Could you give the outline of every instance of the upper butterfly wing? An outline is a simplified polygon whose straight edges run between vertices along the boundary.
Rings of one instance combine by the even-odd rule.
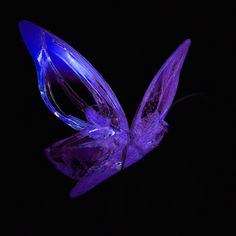
[[[150,151],[158,145],[167,129],[167,124],[164,120],[171,105],[175,96],[178,84],[180,72],[189,48],[190,44],[190,40],[188,39],[180,45],[172,55],[171,55],[158,72],[149,86],[139,107],[133,121],[131,128],[131,144],[127,151],[127,156],[124,165],[126,167],[139,160],[144,155]]]
[[[80,130],[90,125],[110,126],[116,129],[128,130],[128,124],[124,113],[115,95],[109,86],[102,77],[90,63],[81,55],[66,43],[51,33],[36,25],[27,21],[21,21],[19,26],[23,38],[27,47],[33,58],[37,68],[39,87],[42,97],[47,106],[53,113],[67,124],[76,130]]]
[[[61,172],[74,179],[79,181],[70,195],[74,197],[84,193],[108,177],[116,173],[121,169],[121,165],[123,149],[128,141],[128,124],[123,111],[116,97],[109,86],[102,77],[85,58],[63,41],[54,35],[34,24],[23,20],[20,24],[20,30],[24,40],[33,58],[37,68],[39,87],[42,97],[46,105],[54,114],[68,125],[79,131],[79,133],[65,140],[59,141],[46,150],[47,156]]]

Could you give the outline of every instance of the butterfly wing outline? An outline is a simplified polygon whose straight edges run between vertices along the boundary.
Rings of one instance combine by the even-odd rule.
[[[127,153],[126,158],[124,164],[124,168],[125,168],[142,158],[146,154],[156,147],[160,142],[164,135],[167,130],[167,124],[164,120],[171,105],[175,96],[178,84],[180,72],[189,48],[190,44],[190,39],[185,40],[168,59],[157,73],[149,86],[139,107],[133,120],[130,131],[131,141],[127,149]]]
[[[27,21],[21,21],[19,26],[22,36],[29,51],[34,60],[37,69],[39,89],[42,97],[45,103],[52,113],[53,113],[65,123],[80,133],[56,143],[45,151],[49,159],[61,172],[78,181],[71,193],[72,197],[78,196],[84,193],[121,169],[123,157],[122,156],[123,150],[128,141],[128,124],[124,113],[115,95],[109,86],[102,77],[86,59],[66,43],[51,33],[36,25]],[[83,94],[86,90],[87,94]]]

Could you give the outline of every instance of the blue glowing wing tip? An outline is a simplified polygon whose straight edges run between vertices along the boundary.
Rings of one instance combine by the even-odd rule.
[[[43,29],[36,25],[28,21],[24,20],[22,20],[19,24],[19,28],[24,41],[30,53],[34,60],[36,60],[40,51],[42,48],[42,35]]]

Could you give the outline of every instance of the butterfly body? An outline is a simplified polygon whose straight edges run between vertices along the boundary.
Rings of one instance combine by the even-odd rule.
[[[85,58],[66,43],[54,35],[40,27],[27,21],[22,21],[20,24],[20,30],[24,40],[35,62],[38,75],[38,79],[39,89],[42,97],[49,110],[65,123],[74,129],[78,131],[78,133],[66,139],[57,142],[50,147],[46,149],[45,153],[50,161],[64,174],[77,181],[78,181],[71,193],[72,198],[78,196],[88,191],[104,180],[133,164],[142,158],[159,144],[167,130],[167,124],[164,119],[174,98],[177,88],[179,75],[191,41],[187,40],[179,46],[175,52],[171,55],[158,72],[149,86],[135,116],[130,128],[122,108],[112,90],[102,77],[95,69]]]

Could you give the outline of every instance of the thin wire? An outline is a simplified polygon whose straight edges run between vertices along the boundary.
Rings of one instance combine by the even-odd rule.
[[[184,101],[192,97],[202,97],[206,96],[206,94],[202,92],[198,92],[200,93],[194,93],[184,96],[183,97],[178,99],[172,104],[171,108],[172,108],[179,103]]]

